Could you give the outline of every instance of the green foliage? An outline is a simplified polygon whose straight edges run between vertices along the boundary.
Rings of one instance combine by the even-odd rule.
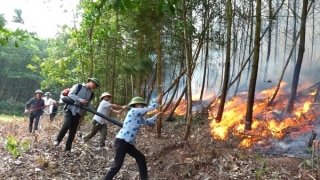
[[[262,177],[265,173],[269,171],[269,168],[267,167],[265,167],[265,162],[263,158],[260,154],[256,153],[255,156],[261,163],[261,168],[255,172],[257,179],[260,179],[258,180],[262,179]]]
[[[14,19],[13,22],[18,23],[24,24],[24,21],[21,15],[22,15],[22,10],[20,9],[14,9],[14,11],[16,15],[17,16],[13,16]]]
[[[307,159],[303,161],[298,165],[299,168],[304,169],[310,169],[312,167],[312,163],[315,163],[311,161],[313,160],[309,160]]]
[[[7,22],[4,16],[4,14],[0,14],[0,29],[3,29]]]
[[[17,102],[11,99],[10,99],[6,101],[0,101],[0,114],[13,115],[22,115],[20,114],[24,112],[24,104],[21,102]]]
[[[131,75],[136,75],[140,74],[141,75],[145,75],[152,72],[153,68],[153,64],[151,59],[152,58],[146,57],[143,58],[138,60],[137,63],[138,64],[130,64],[124,63],[123,66],[122,66],[126,73],[130,74]]]
[[[40,81],[42,78],[39,73],[40,70],[39,65],[40,62],[34,61],[36,55],[41,59],[46,56],[44,49],[45,45],[45,41],[38,41],[32,38],[25,39],[25,40],[19,43],[19,48],[16,48],[15,45],[19,39],[23,39],[27,37],[22,35],[14,39],[9,39],[7,46],[0,46],[0,67],[4,67],[0,72],[0,78],[4,81],[0,81],[0,86],[4,88],[0,92],[1,101],[10,101],[25,102],[30,99],[33,95],[35,89],[40,88]],[[26,67],[34,67],[33,71],[32,71]],[[23,32],[18,30],[15,33],[20,34],[17,32]],[[17,110],[13,107],[13,111]],[[15,114],[17,112],[12,112]]]
[[[23,151],[28,151],[30,148],[30,144],[31,144],[30,140],[22,141],[23,142],[18,142],[13,136],[9,135],[7,138],[6,149],[12,154],[13,158],[17,158],[18,155],[22,155]]]

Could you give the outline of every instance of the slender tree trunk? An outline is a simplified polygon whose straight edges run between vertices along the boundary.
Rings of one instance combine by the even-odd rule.
[[[156,47],[157,51],[157,78],[158,94],[162,93],[162,58],[161,41],[161,23],[158,23],[157,28],[158,28],[157,35],[157,43]],[[161,136],[161,130],[162,118],[158,118],[157,123],[157,135],[159,139]],[[158,112],[162,112],[162,102],[159,102]]]
[[[268,33],[268,40],[267,55],[265,69],[264,82],[268,81],[267,80],[268,72],[269,62],[271,50],[271,45],[272,41],[271,40],[271,36],[272,28],[269,28]],[[272,0],[269,0],[268,4],[269,8],[269,25],[272,27]]]
[[[231,50],[231,38],[232,20],[232,4],[231,0],[228,0],[227,3],[227,19],[228,23],[227,28],[227,47],[225,68],[224,81],[222,89],[222,93],[221,95],[219,107],[216,119],[215,120],[216,122],[220,122],[222,118],[223,114],[224,106],[226,98],[228,86],[230,69]]]
[[[187,107],[186,118],[187,116],[186,127],[184,137],[183,139],[186,140],[188,138],[190,131],[192,116],[192,91],[191,84],[192,68],[191,64],[192,58],[192,54],[190,46],[188,30],[187,18],[186,13],[187,15],[186,0],[183,0],[182,3],[182,12],[184,32],[185,47],[185,51],[187,71]]]
[[[290,98],[289,98],[285,112],[286,113],[291,113],[293,109],[294,105],[294,102],[296,95],[299,79],[300,72],[303,60],[303,57],[305,49],[305,45],[306,29],[306,22],[308,11],[308,0],[303,0],[302,12],[301,17],[301,22],[300,33],[301,31],[300,39],[298,55],[294,71],[291,89]]]
[[[119,27],[119,23],[118,25],[119,20],[118,11],[116,11],[116,19],[115,23],[116,29],[116,36],[113,46],[113,52],[112,63],[112,67],[111,80],[110,78],[111,82],[111,94],[114,95],[115,93],[115,86],[116,72],[115,74],[116,70],[116,63],[117,49],[118,37]]]
[[[209,28],[206,32],[206,45],[205,54],[203,72],[202,84],[200,93],[200,97],[199,100],[202,101],[203,95],[204,92],[206,79],[207,67],[209,55]],[[207,0],[206,3],[207,3],[205,7],[206,7],[205,10],[205,14],[204,23],[203,28],[205,27],[205,23],[206,25],[208,20],[209,22],[209,8],[207,8],[208,6],[209,0]]]
[[[292,40],[292,44],[293,44],[296,38],[297,24],[297,1],[295,0],[293,2],[293,17],[294,15],[293,22],[293,27]],[[296,55],[296,49],[294,49],[292,59],[292,69],[296,68],[295,67]]]
[[[313,61],[314,48],[314,44],[315,34],[314,36],[315,32],[315,5],[313,6],[312,15],[312,36],[311,40],[312,44],[311,47],[311,51],[310,66],[310,71],[311,69],[311,65]]]
[[[174,97],[177,93],[179,87],[179,83],[177,83],[176,85],[175,83],[175,88],[171,97],[170,98],[168,102],[167,100],[165,107],[163,108],[163,112],[166,112],[169,107],[173,101],[174,99]]]
[[[268,103],[267,106],[271,106],[280,88],[281,82],[284,76],[284,74],[289,63],[291,59],[291,57],[293,53],[295,46],[300,35],[300,30],[297,36],[296,40],[290,52],[286,62],[283,68],[281,75],[279,79],[278,84],[275,91],[274,92],[273,96],[272,97]]]
[[[239,53],[239,58],[238,63],[242,65],[238,68],[238,73],[240,72],[240,68],[243,66],[246,53],[245,54],[246,50],[246,46],[245,46],[247,42],[247,37],[245,38],[241,38],[240,52],[243,52],[241,53],[243,54]],[[234,96],[235,97],[237,93],[238,89],[241,79],[241,72],[240,75],[237,79],[238,79],[237,82],[236,87],[234,93],[233,97]],[[244,37],[245,35],[245,25],[243,24],[241,37]],[[241,62],[241,58],[242,56],[242,60]],[[230,84],[229,85],[230,87]]]
[[[279,48],[278,44],[280,43],[278,41],[279,37],[278,39],[279,33],[279,18],[277,15],[276,20],[276,25],[275,30],[276,28],[275,32],[276,32],[275,36],[274,51],[274,67],[280,67],[279,64],[280,66],[279,62],[278,49]],[[276,8],[278,8],[279,4],[279,0],[277,0],[276,3]],[[277,72],[277,68],[273,68],[273,70],[274,72],[272,73],[276,73]]]
[[[94,62],[93,57],[93,42],[92,40],[94,28],[95,20],[92,20],[89,31],[88,32],[89,49],[90,55],[90,59],[89,63],[90,61],[89,65],[90,63],[89,70],[89,77],[93,77]]]
[[[252,42],[253,28],[254,24],[253,26],[254,21],[253,23],[254,6],[253,2],[255,1],[249,1],[251,2],[250,7],[251,7],[250,10],[250,17],[248,18],[252,19],[250,21],[250,34],[248,34],[250,38],[249,39],[249,52],[251,52],[252,48]],[[251,58],[249,61],[247,74],[246,79],[246,85],[249,79],[249,75],[252,70],[251,69]]]
[[[108,52],[109,47],[107,42],[105,42],[106,46],[105,44],[105,54],[106,52],[105,56],[106,58],[105,63],[105,69],[110,69],[109,64],[109,50]],[[105,74],[104,83],[105,85],[109,84],[109,78],[110,80],[109,71],[105,71],[104,74]],[[108,91],[108,88],[111,88],[107,86],[106,85],[103,91]]]
[[[131,97],[133,96],[133,94],[132,94],[129,96],[129,89],[130,85],[129,81],[130,83],[130,78],[128,77],[131,77],[127,74],[125,74],[125,80],[126,78],[125,85],[125,102],[129,102],[127,101],[129,100],[128,97]],[[126,47],[125,52],[125,62],[128,62],[128,52]]]
[[[284,48],[283,61],[283,65],[285,65],[285,61],[286,53],[287,46],[288,32],[287,34],[288,30],[289,22],[289,18],[290,14],[289,7],[287,7],[287,13],[286,24],[284,34],[285,32],[285,39]],[[290,0],[287,1],[288,5],[290,4]]]
[[[175,106],[174,106],[169,114],[166,118],[166,120],[171,119],[172,115],[173,117],[174,112],[179,105],[183,97],[187,90],[187,84],[182,91],[178,99],[175,104]]]
[[[246,114],[245,126],[245,130],[251,130],[252,120],[253,113],[253,109],[255,93],[256,82],[258,71],[259,60],[260,44],[260,40],[261,20],[261,0],[257,0],[256,3],[256,26],[255,30],[254,49],[254,54],[252,66],[252,72],[251,74],[249,87],[248,98]]]
[[[139,60],[142,59],[143,53],[143,42],[144,38],[142,34],[141,34],[139,39],[138,40],[138,58]],[[142,77],[139,73],[139,75],[137,75],[137,79],[136,90],[137,95],[140,96],[142,95],[142,89],[141,91],[142,81]]]
[[[22,78],[20,78],[19,86],[18,87],[20,88],[15,88],[19,90],[16,90],[16,94],[14,100],[15,101],[17,101],[17,99],[20,93],[21,85],[24,79]],[[0,97],[1,97],[1,96],[0,95]]]
[[[238,36],[237,24],[240,24],[240,18],[237,18],[237,22],[235,18],[235,13],[233,13],[231,17],[231,18],[235,20],[232,21],[232,26],[231,24],[233,31],[232,30],[233,36],[233,41],[232,46],[233,46],[232,50],[233,64],[230,63],[230,65],[232,68],[231,72],[229,72],[229,81],[228,81],[229,83],[235,73],[235,68],[239,66],[236,66],[236,62],[238,46],[238,38],[237,34]],[[236,1],[234,1],[234,7],[236,7]],[[231,57],[231,52],[230,55]],[[239,53],[240,55],[240,52]]]

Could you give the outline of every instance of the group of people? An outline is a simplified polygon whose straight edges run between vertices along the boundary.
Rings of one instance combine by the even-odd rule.
[[[112,112],[113,113],[121,114],[124,110],[129,109],[123,124],[123,126],[117,134],[114,141],[115,152],[114,163],[107,173],[104,179],[107,180],[111,180],[115,176],[122,166],[125,156],[127,153],[135,159],[138,165],[141,180],[148,180],[146,158],[135,146],[135,142],[137,134],[142,124],[151,124],[156,122],[158,118],[162,117],[163,113],[161,111],[150,118],[144,118],[146,113],[155,109],[162,100],[162,93],[158,96],[156,101],[152,102],[149,106],[142,97],[134,97],[128,105],[119,105],[110,103],[111,96],[108,92],[104,92],[100,97],[101,101],[97,110],[100,113],[110,117]],[[71,152],[72,145],[80,122],[84,117],[87,111],[79,107],[71,104],[66,104],[64,108],[64,122],[54,142],[54,146],[59,146],[65,135],[69,131],[68,137],[66,142],[65,151],[67,152]],[[78,84],[74,85],[70,90],[68,96],[70,98],[83,106],[89,106],[94,96],[93,90],[97,88],[100,84],[97,78],[88,78],[88,83]],[[100,136],[99,147],[105,147],[105,143],[107,132],[107,122],[108,121],[97,115],[93,116],[91,131],[82,139],[86,142],[96,135],[97,132],[100,131]],[[35,126],[35,131],[39,121],[38,115],[41,115],[43,110],[37,107],[45,107],[45,100],[41,99],[42,91],[40,90],[36,90],[35,97],[29,100],[26,105],[26,113],[28,105],[32,104],[34,109],[30,114],[29,132],[32,131],[32,127],[33,119],[36,119]],[[30,130],[30,123],[31,125],[31,131]]]
[[[35,97],[32,98],[26,103],[25,108],[25,113],[30,113],[29,118],[29,132],[32,133],[38,130],[38,126],[40,118],[43,114],[44,112],[49,115],[50,122],[52,122],[57,112],[57,110],[56,101],[51,98],[51,94],[50,92],[46,92],[45,95],[47,97],[42,98],[42,94],[43,94],[42,90],[38,89],[35,92]],[[29,110],[28,109],[29,106],[32,106],[33,109]],[[35,120],[34,127],[35,128],[32,127]]]

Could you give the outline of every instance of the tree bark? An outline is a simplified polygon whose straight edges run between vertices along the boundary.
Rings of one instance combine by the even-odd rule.
[[[156,45],[157,53],[157,78],[158,94],[162,93],[162,61],[161,44],[161,23],[158,23],[157,28],[158,28],[157,35],[157,41]],[[159,139],[161,136],[161,130],[162,122],[162,118],[158,118],[157,123],[157,135]],[[162,112],[162,102],[159,102],[158,112]]]
[[[216,122],[220,122],[222,118],[225,102],[226,97],[227,93],[229,78],[230,69],[231,49],[231,37],[232,19],[232,5],[231,0],[228,0],[227,5],[227,19],[228,23],[227,28],[227,43],[225,68],[224,79],[220,101],[219,107],[216,119],[215,120]],[[260,35],[259,36],[260,38]]]
[[[191,64],[192,58],[192,54],[189,39],[188,29],[187,20],[187,13],[186,0],[183,0],[182,3],[182,12],[183,22],[185,46],[185,57],[187,69],[187,105],[188,103],[187,108],[186,116],[187,118],[186,123],[186,127],[184,137],[183,139],[186,140],[188,138],[190,131],[192,116],[192,91],[191,84],[192,68]]]
[[[303,56],[305,51],[305,47],[306,27],[306,22],[308,11],[308,0],[303,0],[302,12],[301,17],[301,24],[300,31],[301,33],[300,38],[298,55],[296,63],[294,70],[293,78],[292,83],[290,95],[285,112],[286,113],[291,113],[293,109],[294,105],[294,101],[296,96],[299,79],[300,72],[303,60]]]
[[[272,28],[267,29],[268,30],[268,40],[267,55],[265,69],[264,82],[268,81],[267,80],[268,75],[269,63],[270,56],[271,50],[271,42],[272,44],[271,37]],[[272,0],[269,0],[268,4],[269,10],[269,25],[271,25],[271,27],[272,27],[272,4]]]
[[[118,11],[116,11],[116,19],[115,23],[116,29],[116,35],[115,40],[113,45],[112,62],[111,79],[110,79],[111,81],[110,86],[111,84],[110,90],[111,88],[111,95],[114,95],[115,93],[115,87],[116,71],[116,63],[117,49],[118,37],[118,33],[117,33],[119,30],[119,20]]]
[[[287,59],[286,63],[284,65],[281,75],[279,79],[278,84],[275,91],[274,92],[273,96],[272,97],[268,103],[267,106],[271,106],[279,90],[281,83],[282,80],[284,76],[285,71],[291,59],[292,54],[294,50],[294,46],[295,46],[300,35],[300,31],[297,36],[296,40],[293,47],[292,48]]]
[[[245,130],[251,130],[252,120],[253,113],[253,109],[255,93],[256,82],[258,70],[259,62],[260,44],[260,40],[261,20],[261,0],[257,0],[256,3],[256,25],[255,30],[254,49],[254,55],[252,65],[252,69],[251,74],[249,87],[248,98],[246,113],[245,128]]]
[[[144,38],[142,34],[140,34],[140,36],[138,40],[138,60],[142,59],[143,53],[143,42]],[[136,91],[137,96],[141,96],[142,94],[142,88],[141,90],[142,82],[142,77],[139,73],[136,78],[137,78]]]

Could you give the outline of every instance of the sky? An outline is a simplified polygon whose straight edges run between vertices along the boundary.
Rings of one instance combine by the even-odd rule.
[[[36,32],[40,38],[53,38],[60,28],[56,26],[65,24],[73,26],[73,14],[72,10],[76,11],[76,6],[80,0],[0,0],[0,14],[4,14],[7,23],[5,27],[9,29],[15,30],[16,28],[25,29],[31,32]],[[25,21],[24,24],[17,23],[13,23],[14,9],[22,9],[22,17]]]

